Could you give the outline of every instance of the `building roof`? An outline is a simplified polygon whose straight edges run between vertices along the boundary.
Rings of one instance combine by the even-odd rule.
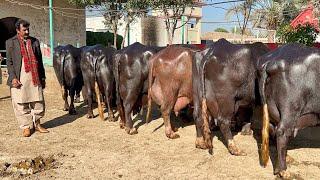
[[[306,24],[310,24],[316,28],[317,29],[319,29],[319,25],[318,22],[319,22],[318,18],[314,16],[314,7],[312,3],[310,3],[307,8],[300,12],[300,13],[290,24],[291,26],[295,28],[296,27],[300,24],[302,25]]]

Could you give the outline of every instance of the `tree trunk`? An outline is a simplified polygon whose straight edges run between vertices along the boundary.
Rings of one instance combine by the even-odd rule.
[[[126,23],[125,31],[123,36],[123,40],[121,45],[121,49],[124,48],[125,40],[127,36],[127,34],[129,30],[129,22]]]
[[[171,30],[171,44],[173,44],[174,36],[176,25],[174,25]]]
[[[169,31],[170,30],[167,31],[168,37],[168,44],[171,45],[173,44],[173,40],[171,35]]]
[[[114,36],[114,48],[117,49],[117,29],[118,31],[117,27],[118,19],[117,21],[116,17],[112,23],[112,27]]]
[[[117,30],[115,28],[114,33],[114,48],[117,49]]]

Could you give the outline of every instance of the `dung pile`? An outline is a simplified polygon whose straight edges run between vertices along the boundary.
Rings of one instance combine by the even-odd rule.
[[[26,176],[50,169],[57,168],[58,164],[53,155],[47,158],[43,158],[42,156],[39,156],[33,159],[28,159],[21,161],[17,163],[11,163],[13,164],[8,163],[0,164],[0,177],[4,177],[14,175]]]

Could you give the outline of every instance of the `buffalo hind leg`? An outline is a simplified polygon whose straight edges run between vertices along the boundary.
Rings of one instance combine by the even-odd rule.
[[[70,100],[71,100],[69,108],[69,114],[71,115],[75,115],[76,113],[75,109],[74,104],[75,91],[73,87],[72,87],[69,92],[70,94]]]
[[[122,102],[120,102],[117,106],[117,107],[119,114],[120,119],[119,124],[121,129],[124,129],[125,127],[125,121],[126,123],[125,119],[124,108]]]
[[[170,117],[170,112],[172,108],[172,104],[170,107],[170,105],[168,106],[161,106],[161,110],[164,121],[165,129],[165,133],[167,137],[171,139],[175,139],[180,137],[179,134],[175,133],[174,129],[175,129],[173,125],[171,124]]]
[[[61,86],[62,97],[65,103],[64,104],[64,108],[63,109],[64,111],[68,111],[69,107],[68,100],[68,90],[63,86]]]
[[[125,124],[125,129],[128,134],[133,135],[138,133],[136,129],[137,128],[133,128],[133,123],[132,119],[131,114],[133,107],[133,105],[135,101],[130,101],[130,100],[124,103]]]
[[[241,134],[242,135],[252,135],[253,134],[253,130],[251,128],[251,123],[247,123],[242,127]]]
[[[92,119],[90,118],[94,118],[92,107],[93,99],[93,94],[91,89],[89,87],[87,90],[87,97],[88,105],[87,110],[88,110],[87,114],[87,118]]]
[[[278,160],[279,165],[277,169],[275,170],[275,174],[279,174],[282,178],[290,178],[291,175],[290,174],[287,170],[286,158],[287,156],[287,145],[290,138],[292,137],[293,133],[293,125],[292,121],[291,121],[287,123],[285,122],[293,119],[291,118],[285,118],[281,120],[276,131],[277,146]]]
[[[76,91],[76,95],[75,98],[74,103],[80,103],[81,102],[80,99],[80,95],[81,89]]]
[[[240,156],[245,156],[246,154],[245,152],[238,148],[238,147],[234,141],[233,138],[230,128],[230,120],[226,119],[220,119],[219,125],[220,127],[220,129],[224,137],[227,141],[228,148],[229,152],[233,155]]]
[[[236,123],[239,128],[241,127],[241,135],[251,135],[253,134],[253,130],[251,128],[251,123],[253,119],[253,108],[249,107],[239,107],[237,114],[238,117],[234,118],[238,121]]]
[[[109,92],[109,88],[107,87],[105,90],[105,96],[104,101],[105,99],[105,104],[107,104],[108,110],[108,121],[113,122],[115,122],[116,121],[112,110],[111,109],[111,97]]]
[[[203,133],[203,119],[201,117],[199,105],[195,105],[194,108],[193,116],[194,118],[196,129],[196,135],[197,135],[195,143],[196,148],[203,149],[208,149],[208,147],[204,140]]]
[[[111,98],[106,98],[106,102],[108,107],[108,121],[113,122],[117,121],[116,120],[113,112],[111,108]]]

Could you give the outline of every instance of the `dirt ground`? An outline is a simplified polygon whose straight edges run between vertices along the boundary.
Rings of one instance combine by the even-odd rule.
[[[262,168],[259,164],[259,158],[257,140],[252,136],[243,136],[239,134],[235,136],[235,140],[242,149],[246,152],[247,156],[238,157],[230,155],[223,143],[220,132],[214,132],[213,148],[213,156],[204,150],[196,149],[194,144],[195,138],[195,128],[193,124],[186,124],[179,121],[174,122],[178,125],[180,138],[175,140],[170,140],[165,136],[163,122],[161,118],[154,120],[146,126],[140,117],[135,118],[135,124],[138,128],[138,135],[127,135],[124,130],[119,128],[119,122],[102,121],[97,117],[93,119],[86,119],[86,107],[81,104],[77,104],[78,115],[71,116],[62,110],[63,102],[60,94],[59,87],[52,68],[47,68],[47,86],[45,90],[46,108],[46,114],[42,121],[43,125],[51,132],[47,134],[34,133],[30,138],[23,138],[13,114],[9,90],[5,83],[6,77],[0,88],[0,164],[18,162],[25,159],[34,158],[41,155],[45,157],[54,156],[59,165],[53,168],[22,178],[33,179],[147,179],[274,179],[273,166],[270,162],[266,168]],[[294,162],[290,164],[288,170],[296,175],[297,179],[320,179],[320,128],[309,128],[299,133],[290,144],[288,154],[294,158]],[[12,175],[0,177],[0,179],[12,179],[18,177]],[[98,110],[94,110],[95,116]]]

